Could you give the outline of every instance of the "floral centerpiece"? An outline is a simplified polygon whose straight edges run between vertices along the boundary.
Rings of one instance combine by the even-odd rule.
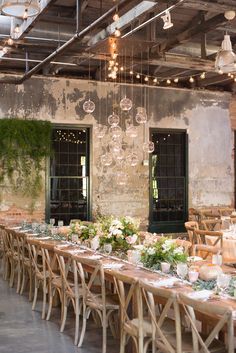
[[[101,224],[102,233],[100,237],[100,246],[104,246],[106,244],[111,244],[113,250],[120,250],[125,252],[129,249],[134,245],[137,244],[139,239],[138,236],[139,221],[132,218],[128,216],[124,217],[117,219],[112,218],[114,217],[106,217],[100,220]]]
[[[75,235],[76,236],[77,236],[80,241],[83,242],[87,240],[90,240],[96,236],[98,232],[98,226],[96,223],[86,224],[85,225],[82,221],[80,222],[76,222],[70,225],[69,238],[71,241]]]
[[[170,239],[166,237],[161,237],[154,243],[143,247],[141,254],[141,261],[144,265],[146,267],[154,269],[159,270],[162,262],[168,262],[172,268],[179,263],[186,263],[188,255],[184,252],[184,248],[182,246],[178,246],[173,239]]]

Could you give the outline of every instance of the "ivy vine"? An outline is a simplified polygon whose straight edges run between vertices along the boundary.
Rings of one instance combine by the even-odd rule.
[[[3,118],[5,119],[0,119],[0,182],[5,185],[10,184],[13,188],[14,191],[29,197],[34,201],[36,200],[42,190],[43,182],[42,173],[45,169],[45,158],[51,155],[51,140],[52,126],[50,122],[46,121],[17,119],[13,118],[9,119]]]

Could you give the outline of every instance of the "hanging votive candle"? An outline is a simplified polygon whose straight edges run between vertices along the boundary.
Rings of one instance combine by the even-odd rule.
[[[132,105],[133,105],[131,100],[125,96],[120,102],[120,106],[121,110],[126,111],[130,111],[132,109]]]
[[[83,104],[83,109],[86,113],[90,114],[94,112],[95,108],[95,104],[89,97],[89,100],[85,101]]]
[[[118,115],[113,112],[112,114],[108,116],[108,124],[112,126],[117,126],[119,123],[120,119]]]

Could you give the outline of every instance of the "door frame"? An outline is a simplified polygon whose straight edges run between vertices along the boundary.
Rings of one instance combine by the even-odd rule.
[[[188,204],[189,172],[189,142],[188,133],[187,129],[179,129],[157,128],[149,128],[149,137],[152,142],[152,135],[154,132],[169,133],[185,133],[185,193],[184,200],[185,204],[184,213],[184,218],[183,222],[178,221],[160,222],[153,222],[153,215],[152,211],[153,209],[152,204],[153,206],[153,201],[152,194],[153,196],[152,187],[152,154],[150,154],[149,159],[149,225],[148,229],[150,232],[165,233],[176,233],[185,231],[184,222],[188,220]]]

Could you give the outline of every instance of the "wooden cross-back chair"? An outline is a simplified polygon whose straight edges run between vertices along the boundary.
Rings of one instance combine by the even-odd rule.
[[[194,235],[196,239],[196,243],[193,247],[193,255],[202,256],[204,260],[205,259],[211,254],[212,255],[213,254],[222,253],[223,249],[223,233],[219,231],[211,231],[195,229],[194,231]],[[213,242],[212,246],[207,243],[207,238],[205,237],[211,237]]]
[[[189,353],[200,353],[198,352],[207,353],[234,353],[234,330],[232,312],[232,308],[211,303],[203,302],[189,298],[186,294],[180,293],[179,296],[179,302],[183,309],[190,326],[191,332],[186,333],[182,334],[181,344],[182,346],[182,353],[188,352]],[[205,333],[199,332],[199,327],[197,326],[196,313],[200,313],[211,316],[213,315],[218,318],[215,325],[212,329],[208,336]],[[215,338],[220,336],[219,333],[223,328],[227,327],[227,347],[223,342]]]
[[[221,229],[222,224],[222,220],[220,219],[206,219],[201,221],[201,226],[202,226],[201,228],[208,231],[220,231]]]
[[[231,216],[232,212],[234,212],[234,208],[228,207],[224,207],[226,208],[219,208],[220,217],[221,216]]]
[[[152,353],[156,353],[156,348],[162,352],[169,353],[178,353],[182,352],[181,347],[181,328],[180,312],[178,303],[177,298],[177,294],[167,289],[162,288],[158,288],[149,283],[144,281],[140,281],[139,284],[141,289],[143,301],[144,302],[143,306],[147,307],[148,312],[152,325],[151,341],[152,343]],[[156,306],[159,301],[161,304],[161,311],[157,314]],[[146,353],[150,342],[148,340],[144,347],[144,353]]]
[[[111,316],[119,312],[119,301],[117,295],[112,292],[106,284],[104,271],[102,263],[100,260],[90,259],[85,256],[73,255],[74,270],[76,271],[81,282],[83,295],[82,314],[83,321],[78,347],[82,346],[86,330],[87,320],[89,317],[91,312],[97,313],[102,326],[102,352],[106,353],[107,349],[107,328],[109,323],[113,335],[116,335],[112,326]]]
[[[27,244],[26,239],[24,234],[19,232],[16,232],[16,236],[18,248],[19,264],[19,268],[20,270],[18,274],[20,277],[21,286],[17,292],[18,292],[22,295],[25,289],[26,281],[27,279],[29,283],[29,299],[31,302],[32,298],[32,263],[30,258]]]
[[[111,270],[111,273],[119,299],[120,305],[120,353],[124,353],[129,351],[127,345],[130,339],[131,338],[135,345],[136,351],[138,353],[143,353],[144,345],[144,339],[146,342],[147,336],[150,340],[151,330],[151,324],[150,320],[143,319],[143,311],[141,295],[138,284],[138,281],[134,278],[127,276],[123,273],[119,273]]]
[[[46,313],[46,307],[48,288],[48,281],[49,275],[47,271],[46,270],[46,265],[44,255],[41,250],[41,246],[39,240],[38,240],[31,238],[27,238],[28,249],[29,251],[29,256],[32,264],[34,279],[34,296],[32,306],[32,310],[35,310],[38,294],[38,290],[41,285],[43,291],[43,295],[42,319],[45,319]]]
[[[195,245],[194,232],[194,228],[199,229],[199,227],[198,222],[194,221],[187,221],[189,222],[185,222],[185,227],[188,235],[189,241],[190,241],[192,245],[190,250],[191,254],[192,254],[194,243]]]
[[[64,290],[62,277],[60,274],[58,260],[55,251],[50,251],[52,246],[48,246],[46,242],[42,242],[41,247],[42,253],[45,260],[46,271],[48,274],[48,302],[49,302],[47,315],[46,320],[49,320],[51,315],[52,307],[53,303],[53,299],[56,293],[58,293],[61,305],[61,321],[63,317],[64,304],[63,301],[64,297],[63,290]]]
[[[7,228],[5,229],[4,238],[4,246],[6,250],[5,257],[6,255],[6,269],[5,273],[4,278],[9,280],[9,286],[13,288],[16,273],[17,275],[17,290],[19,293],[20,283],[20,269],[19,256],[17,242],[15,234],[15,231]]]
[[[79,316],[80,314],[79,299],[82,295],[81,286],[79,286],[78,277],[77,272],[73,268],[72,259],[72,255],[68,252],[67,252],[62,249],[55,247],[54,249],[59,266],[62,281],[61,302],[63,306],[62,311],[62,318],[61,323],[60,332],[63,332],[65,327],[67,316],[68,307],[71,302],[72,304],[75,315],[75,333],[74,344],[77,345],[79,336]]]

